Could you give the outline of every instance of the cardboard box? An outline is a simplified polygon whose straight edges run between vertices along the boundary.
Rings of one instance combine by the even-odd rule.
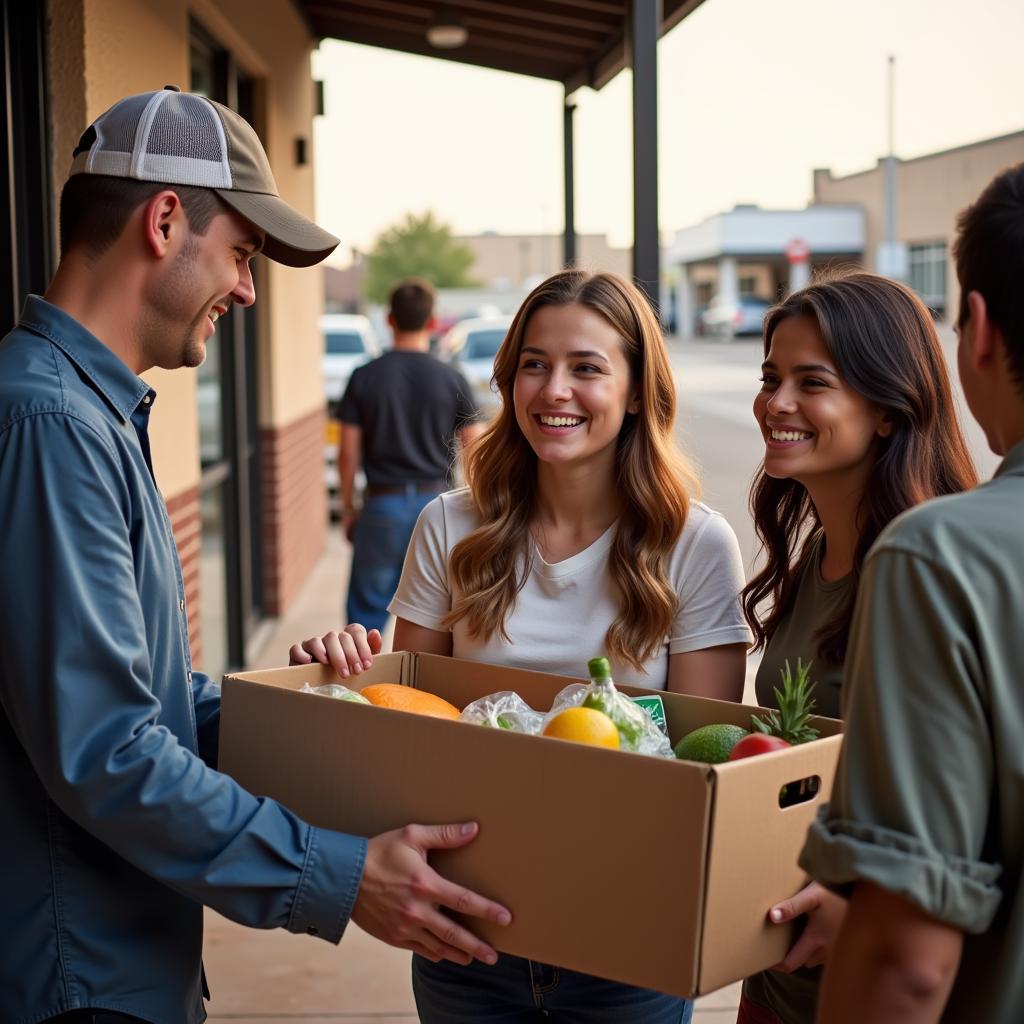
[[[409,823],[480,822],[480,835],[465,849],[432,853],[431,862],[442,874],[510,907],[514,922],[506,928],[471,922],[478,934],[502,951],[681,996],[707,993],[780,961],[791,943],[791,930],[765,922],[769,905],[796,892],[806,879],[795,862],[809,822],[830,790],[840,745],[840,722],[818,719],[824,739],[783,751],[715,766],[631,754],[297,693],[302,686],[337,681],[330,669],[317,665],[229,675],[223,682],[220,766],[254,793],[274,797],[314,824],[368,837]],[[513,689],[538,710],[548,709],[555,694],[572,679],[426,655],[399,653],[379,657],[352,685],[391,681],[432,691],[460,707],[489,693]],[[749,726],[752,707],[665,693],[665,709],[672,742],[694,728],[715,721]],[[780,808],[780,791],[811,777],[819,780],[817,792],[804,802]]]

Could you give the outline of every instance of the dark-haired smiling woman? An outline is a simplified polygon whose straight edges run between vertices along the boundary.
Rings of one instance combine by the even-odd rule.
[[[762,384],[753,408],[765,442],[765,457],[750,497],[756,530],[767,559],[763,570],[743,589],[744,610],[763,656],[755,682],[759,703],[772,707],[784,662],[812,662],[817,714],[840,718],[842,669],[861,567],[868,549],[893,518],[921,501],[971,488],[978,480],[957,419],[943,353],[929,312],[909,289],[886,278],[860,272],[817,282],[772,309],[766,317]],[[780,965],[746,980],[736,1024],[813,1024],[822,964],[845,909],[845,902],[813,883],[790,900],[770,909],[770,919],[779,924],[807,914],[801,935]]]

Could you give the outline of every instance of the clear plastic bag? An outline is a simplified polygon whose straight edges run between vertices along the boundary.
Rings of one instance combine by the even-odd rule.
[[[544,718],[541,729],[559,712],[570,707],[587,706],[608,714],[618,729],[620,736],[620,749],[649,755],[674,758],[674,753],[668,739],[655,723],[648,712],[625,695],[619,692],[609,680],[607,685],[598,680],[588,683],[573,683],[564,688],[556,695],[551,709]]]
[[[534,710],[514,691],[503,691],[472,701],[461,713],[460,720],[490,727],[531,734],[539,733],[544,720],[544,715]]]
[[[329,684],[313,687],[307,682],[303,684],[299,692],[306,693],[311,693],[335,699],[352,701],[358,703],[370,704],[371,702],[359,692],[340,684]]]

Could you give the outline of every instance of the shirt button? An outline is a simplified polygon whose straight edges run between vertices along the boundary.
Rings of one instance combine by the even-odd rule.
[[[180,599],[182,600],[179,600],[179,609],[183,611],[185,608],[185,603],[184,599]]]
[[[190,684],[192,681],[192,677],[193,679],[192,673],[190,670],[187,674],[187,680]]]
[[[151,401],[151,399],[149,395],[145,395],[142,400],[144,405],[149,405]]]
[[[307,934],[312,935],[310,936],[315,936],[319,934],[319,929],[314,925],[310,925],[307,929]]]

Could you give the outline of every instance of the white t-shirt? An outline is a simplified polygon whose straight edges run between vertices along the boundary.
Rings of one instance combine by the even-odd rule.
[[[615,524],[586,549],[558,563],[547,563],[530,539],[530,572],[506,620],[507,642],[497,633],[486,639],[470,637],[464,618],[453,627],[453,657],[486,663],[585,678],[587,659],[606,654],[605,637],[618,612],[618,595],[611,578],[608,561],[616,530]],[[738,600],[743,583],[742,561],[736,536],[723,517],[700,502],[691,502],[685,526],[669,559],[668,576],[680,600],[669,637],[641,673],[624,664],[611,663],[614,681],[654,689],[666,688],[669,655],[733,643],[750,643],[751,637]],[[450,554],[455,545],[480,524],[466,488],[440,495],[425,507],[418,520],[406,557],[398,590],[388,609],[397,617],[430,629],[447,632],[441,620],[453,607],[453,588],[449,573]]]

